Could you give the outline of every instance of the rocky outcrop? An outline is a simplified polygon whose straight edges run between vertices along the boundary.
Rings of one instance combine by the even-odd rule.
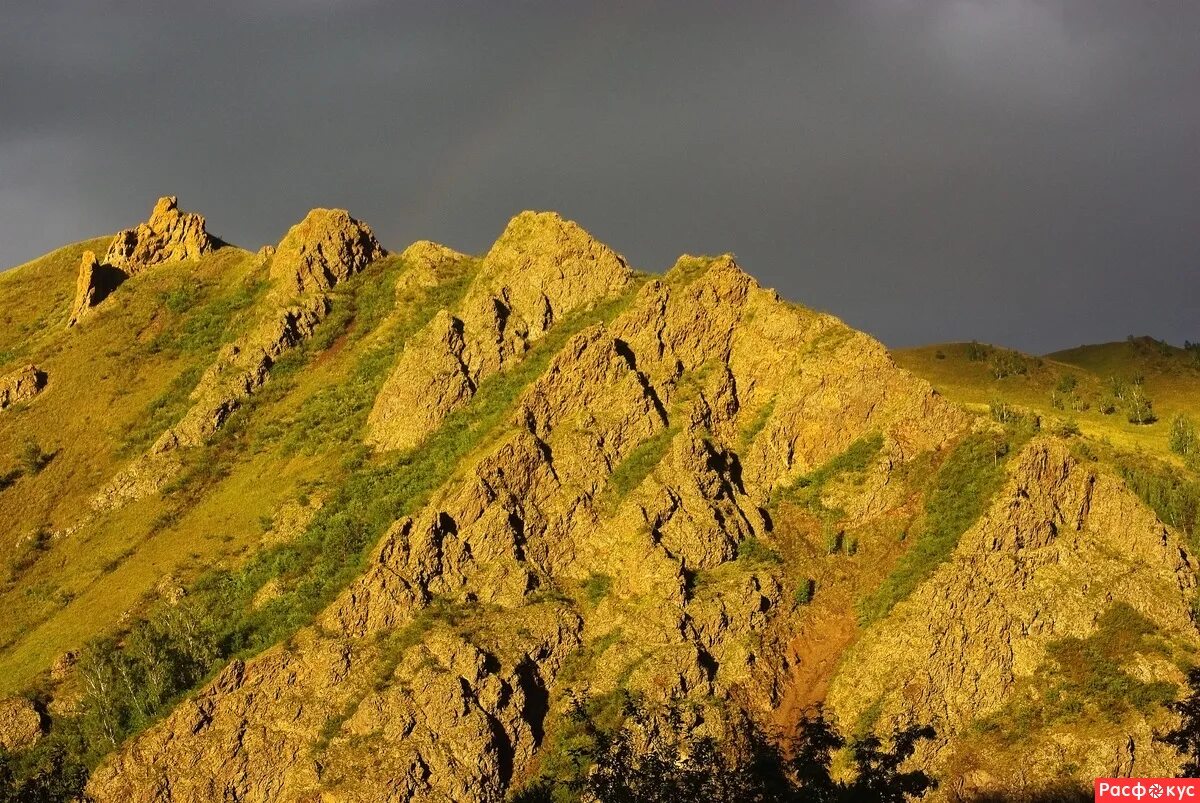
[[[742,541],[775,537],[762,507],[770,490],[836,455],[865,432],[883,432],[888,446],[880,465],[899,465],[952,439],[967,422],[923,384],[893,367],[882,348],[830,318],[784,304],[724,258],[683,282],[676,275],[648,283],[614,322],[596,324],[571,337],[514,405],[504,425],[485,438],[423,509],[396,522],[381,540],[363,573],[298,638],[255,659],[233,664],[195,699],[130,744],[97,773],[88,791],[98,800],[302,799],[327,792],[351,800],[503,800],[512,779],[528,769],[552,709],[565,705],[559,668],[581,643],[610,645],[581,681],[583,694],[626,687],[656,701],[689,697],[706,706],[713,694],[769,708],[789,660],[769,628],[785,609],[785,581],[779,565],[734,561]],[[570,263],[507,245],[497,253],[545,276],[550,313],[530,328],[530,289],[486,295],[507,310],[498,329],[472,329],[471,316],[443,312],[407,346],[396,371],[419,375],[428,391],[406,411],[392,399],[392,415],[419,416],[430,398],[468,405],[481,348],[497,371],[568,309],[621,287],[623,262],[600,267],[600,278],[550,277]],[[596,577],[607,577],[608,590],[584,606],[538,600]],[[574,271],[594,270],[606,253],[585,249]],[[468,613],[470,628],[454,627],[440,617],[444,609]],[[561,237],[547,237],[545,248],[561,257]],[[702,589],[691,584],[698,572],[712,573]],[[387,645],[393,637],[403,646],[389,658]]]
[[[132,275],[162,262],[196,259],[216,249],[218,241],[207,233],[204,218],[198,214],[179,211],[176,196],[166,196],[157,201],[148,220],[132,228],[121,231],[113,239],[103,259],[103,263],[128,275]]]
[[[618,294],[631,282],[632,274],[622,257],[595,240],[579,226],[552,213],[525,212],[513,219],[483,260],[478,273],[457,309],[437,318],[413,342],[388,379],[369,418],[369,441],[382,449],[411,449],[423,441],[448,414],[472,397],[479,381],[518,362],[532,344],[563,318]],[[438,263],[456,256],[424,246],[413,257]],[[409,418],[410,411],[422,411],[417,419]]]
[[[13,697],[0,700],[0,751],[18,752],[33,746],[42,735],[41,717],[32,703],[23,697]]]
[[[916,722],[932,724],[942,737],[937,756],[945,759],[969,725],[1002,709],[1021,679],[1031,680],[1047,659],[1047,646],[1056,639],[1089,637],[1106,611],[1121,602],[1141,614],[1167,638],[1177,637],[1194,646],[1197,639],[1187,602],[1196,588],[1195,565],[1182,543],[1117,479],[1092,464],[1076,461],[1063,443],[1045,438],[1033,441],[1016,459],[1007,484],[982,519],[962,536],[952,558],[849,651],[829,693],[828,705],[843,723],[855,723],[869,710],[878,714],[879,729]],[[1061,782],[1065,765],[1077,766],[1082,779],[1115,774],[1172,775],[1174,756],[1151,738],[1151,728],[1143,720],[1133,730],[1142,734],[1134,743],[1127,728],[1106,734],[1094,728],[1088,741],[1071,736],[1048,752],[1042,749],[1056,740],[1051,733],[1028,740],[1019,763],[1024,781]],[[1162,657],[1137,669],[1141,678],[1180,682],[1178,670]],[[1138,757],[1134,768],[1111,763],[1125,751]],[[1121,660],[1140,660],[1127,654]]]
[[[280,356],[309,338],[330,310],[328,290],[384,253],[367,226],[340,210],[315,209],[289,231],[271,257],[271,274],[279,283],[271,299],[271,307],[250,332],[222,348],[213,364],[205,371],[191,395],[192,405],[180,421],[162,433],[147,453],[125,468],[92,499],[93,510],[109,510],[158,491],[181,470],[180,451],[203,445],[268,378],[271,368]]]
[[[47,374],[34,365],[29,364],[0,377],[0,411],[13,405],[30,401],[38,395],[45,388],[48,378]]]
[[[205,372],[191,394],[192,404],[180,421],[163,432],[147,452],[124,469],[92,499],[94,510],[109,510],[156,492],[179,473],[181,451],[200,446],[267,380],[271,368],[280,356],[309,337],[328,311],[328,299],[322,294],[301,299],[296,305],[279,309],[246,336],[222,348],[215,361]]]
[[[351,217],[345,210],[316,208],[310,211],[305,218],[290,229],[270,256],[270,276],[285,293],[302,294],[326,292],[376,259],[383,257],[387,253],[379,243],[368,225]]]
[[[96,257],[95,253],[89,250],[83,252],[77,280],[75,297],[67,324],[68,328],[74,326],[98,304],[108,294],[102,284],[100,273],[100,264]]]

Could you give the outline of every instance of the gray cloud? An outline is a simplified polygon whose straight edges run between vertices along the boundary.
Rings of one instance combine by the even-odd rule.
[[[973,337],[1041,350],[1145,332],[1176,341],[1200,339],[1200,202],[1199,5],[1186,0],[935,0],[737,4],[657,3],[337,3],[258,0],[166,7],[139,2],[33,3],[5,10],[0,35],[0,264],[14,265],[66,242],[111,231],[144,218],[155,196],[169,192],[208,216],[213,231],[249,248],[273,241],[312,205],[343,206],[370,222],[392,248],[423,237],[479,252],[521,208],[558,208],[648,270],[663,270],[681,252],[735,252],[748,270],[796,301],[828,310],[896,345]]]

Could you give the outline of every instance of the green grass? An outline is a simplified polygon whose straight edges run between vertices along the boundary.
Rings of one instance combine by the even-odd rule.
[[[610,575],[592,573],[583,584],[583,595],[588,605],[594,608],[610,593],[613,583],[613,579]]]
[[[677,426],[669,426],[656,433],[639,445],[617,464],[609,477],[608,485],[603,492],[602,506],[611,512],[632,490],[639,486],[661,461],[678,430]]]
[[[267,291],[269,283],[265,277],[257,273],[249,276],[232,292],[218,292],[214,284],[196,284],[193,278],[183,276],[176,288],[159,294],[160,304],[181,318],[182,325],[170,326],[148,344],[149,353],[165,352],[179,354],[214,354],[218,347],[233,339],[233,334],[248,321],[246,316]]]
[[[172,380],[165,390],[144,407],[141,415],[128,423],[119,450],[121,454],[131,457],[145,452],[164,431],[178,422],[191,406],[190,394],[207,367],[206,362],[198,361],[187,366]]]
[[[790,485],[776,489],[771,502],[772,508],[786,500],[829,518],[837,517],[837,512],[826,509],[820,498],[827,484],[842,475],[864,472],[878,455],[883,443],[882,435],[876,432],[855,440],[841,453],[807,474],[800,476]]]
[[[749,566],[762,566],[777,565],[783,562],[779,553],[756,537],[750,536],[739,542],[737,546],[737,561]]]
[[[776,402],[776,398],[771,398],[768,402],[762,405],[748,422],[740,429],[738,442],[739,448],[743,450],[750,445],[766,425],[774,411]]]
[[[998,349],[978,345],[981,355],[972,360],[972,344],[953,343],[892,352],[897,364],[927,380],[949,398],[971,408],[983,411],[992,400],[1028,410],[1048,420],[1064,417],[1073,418],[1083,436],[1107,441],[1124,450],[1143,449],[1182,464],[1183,460],[1169,451],[1170,423],[1179,413],[1200,420],[1200,350],[1180,349],[1145,337],[1125,341],[1085,346],[1037,357],[1023,356],[1025,372],[1005,372],[999,379],[987,361]],[[1130,395],[1134,386],[1152,402],[1149,411]],[[1151,411],[1156,421],[1141,424]]]
[[[905,599],[951,555],[961,536],[983,513],[989,502],[1002,485],[1004,477],[1003,461],[1010,449],[1009,441],[993,433],[973,433],[964,438],[937,471],[926,499],[922,526],[906,552],[902,554],[892,571],[878,589],[860,601],[858,611],[860,623],[865,626],[884,617],[897,604]]]

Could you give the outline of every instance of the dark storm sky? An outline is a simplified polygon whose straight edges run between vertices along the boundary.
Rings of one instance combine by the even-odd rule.
[[[395,3],[246,0],[237,3],[7,2],[0,11],[0,265],[15,265],[64,243],[115,230],[144,219],[157,195],[178,194],[184,207],[206,213],[211,231],[249,249],[274,241],[311,206],[343,206],[370,223],[391,249],[423,237],[479,253],[521,208],[555,209],[576,220],[642,268],[663,271],[679,253],[735,252],[746,268],[791,299],[832,312],[894,345],[977,338],[1037,351],[1146,333],[1176,341],[1200,339],[1200,6],[1193,0],[866,0],[837,3]]]

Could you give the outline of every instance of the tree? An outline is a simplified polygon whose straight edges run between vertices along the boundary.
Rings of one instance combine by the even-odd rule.
[[[730,745],[723,746],[711,738],[677,741],[662,735],[675,729],[655,727],[653,715],[631,707],[628,722],[613,735],[600,737],[595,763],[586,780],[586,791],[603,803],[686,803],[693,800],[733,800],[755,803],[900,803],[922,796],[935,782],[922,771],[901,771],[921,740],[934,737],[932,728],[922,725],[894,731],[886,741],[873,734],[848,742],[818,708],[804,719],[784,751],[752,724],[746,724]],[[835,780],[831,771],[834,755],[848,747],[854,779],[847,781]],[[527,789],[517,799],[530,802],[554,799],[551,779]]]
[[[1136,424],[1149,424],[1155,422],[1157,419],[1153,411],[1152,401],[1145,394],[1140,384],[1135,384],[1129,389],[1127,404],[1129,422]]]
[[[1185,457],[1196,453],[1199,446],[1195,427],[1191,419],[1182,413],[1177,413],[1172,419],[1168,436],[1169,448],[1174,452]]]
[[[40,472],[52,459],[53,455],[46,453],[35,439],[27,438],[24,443],[20,455],[20,460],[26,474],[31,476]]]

